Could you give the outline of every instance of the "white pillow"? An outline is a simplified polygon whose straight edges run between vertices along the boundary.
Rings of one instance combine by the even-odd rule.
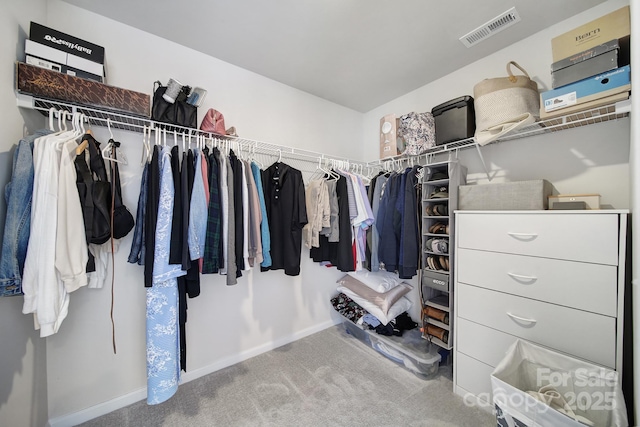
[[[363,270],[356,272],[349,272],[347,274],[357,279],[372,289],[380,293],[386,292],[401,283],[402,281],[396,273],[389,272],[382,270],[374,272]]]
[[[344,286],[341,285],[337,287],[337,291],[345,294],[368,312],[377,318],[385,326],[392,320],[402,313],[409,310],[413,303],[407,298],[403,296],[398,301],[393,304],[386,315],[383,312],[378,306],[368,301]]]
[[[342,286],[349,289],[356,294],[379,307],[386,316],[388,311],[399,298],[410,292],[413,288],[412,286],[403,282],[384,293],[380,293],[372,289],[353,276],[345,275],[337,282]]]

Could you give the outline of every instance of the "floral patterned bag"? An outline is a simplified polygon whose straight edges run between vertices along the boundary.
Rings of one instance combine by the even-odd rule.
[[[400,122],[398,132],[398,136],[403,137],[405,148],[402,154],[407,155],[419,155],[436,146],[435,137],[435,121],[431,112],[419,113],[411,112],[400,117]]]

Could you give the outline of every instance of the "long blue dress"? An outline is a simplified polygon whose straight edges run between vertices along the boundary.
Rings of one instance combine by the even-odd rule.
[[[170,398],[177,390],[180,377],[179,333],[178,320],[178,300],[177,277],[187,274],[179,265],[169,265],[169,256],[174,197],[174,187],[171,166],[170,147],[164,147],[160,161],[160,193],[154,253],[153,276],[153,285],[147,289],[146,308],[146,322],[148,395],[147,400],[148,404],[159,404]]]

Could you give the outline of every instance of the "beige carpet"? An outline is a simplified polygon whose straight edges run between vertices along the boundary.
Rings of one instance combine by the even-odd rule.
[[[438,375],[432,380],[421,379],[346,333],[341,326],[335,326],[290,344],[182,385],[174,397],[162,404],[151,407],[142,401],[82,424],[86,427],[167,426],[201,427],[208,426],[305,426],[314,427],[343,426],[364,426],[487,427],[496,425],[495,418],[482,410],[465,406],[462,399],[452,392],[451,367],[441,367]]]

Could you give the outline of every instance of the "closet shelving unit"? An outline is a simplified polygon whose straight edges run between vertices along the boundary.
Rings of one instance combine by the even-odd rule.
[[[451,350],[453,346],[453,285],[455,228],[454,217],[454,212],[457,208],[458,194],[458,186],[466,184],[466,168],[455,160],[446,162],[432,163],[426,166],[421,184],[422,188],[421,213],[422,220],[421,253],[422,269],[420,273],[421,291],[423,338],[427,339],[444,349]],[[443,322],[426,314],[427,306],[448,314],[448,322]],[[445,331],[446,338],[442,339],[428,330],[434,327],[439,331]]]

